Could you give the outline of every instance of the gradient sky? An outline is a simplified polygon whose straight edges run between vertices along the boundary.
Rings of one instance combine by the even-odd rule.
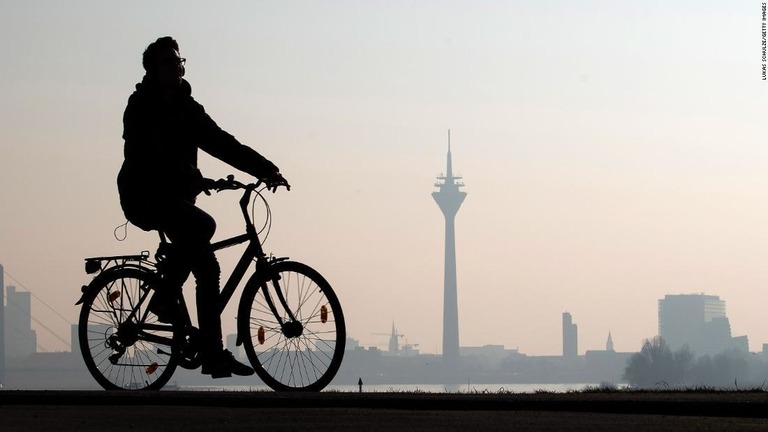
[[[404,1],[13,1],[0,3],[0,261],[8,273],[75,324],[79,288],[90,279],[83,271],[83,257],[155,250],[157,236],[130,226],[126,241],[116,242],[112,230],[124,222],[114,181],[122,159],[122,114],[128,97],[142,77],[141,53],[149,42],[169,34],[179,41],[194,95],[219,125],[275,162],[294,187],[270,197],[274,221],[265,250],[308,263],[326,276],[342,298],[349,334],[364,344],[385,347],[392,324],[424,353],[440,353],[442,332],[443,217],[430,195],[436,176],[446,168],[447,130],[451,129],[454,169],[463,175],[468,196],[456,218],[460,336],[461,346],[501,344],[531,355],[561,354],[561,314],[568,310],[579,327],[579,351],[603,349],[610,330],[617,351],[638,351],[643,339],[657,335],[657,301],[666,294],[707,293],[725,299],[733,335],[749,335],[750,349],[757,352],[768,339],[768,133],[768,82],[761,78],[761,3],[757,1]],[[238,234],[242,228],[234,193],[199,200],[218,219],[220,236]],[[68,324],[35,301],[32,315],[68,340]],[[199,157],[207,177],[224,176],[235,171],[207,156]],[[35,322],[41,347],[50,351],[69,349]],[[241,250],[228,250],[221,260],[227,275]],[[234,332],[234,307],[224,316],[225,332]]]

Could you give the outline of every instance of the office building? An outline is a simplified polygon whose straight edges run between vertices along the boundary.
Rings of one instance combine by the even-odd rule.
[[[6,367],[5,364],[5,329],[4,311],[5,307],[4,302],[4,295],[1,295],[5,292],[4,273],[4,269],[2,265],[0,265],[0,384],[4,381]]]
[[[571,314],[568,312],[564,312],[562,315],[563,357],[574,358],[578,356],[578,336],[577,325],[573,323]]]
[[[674,352],[687,345],[696,355],[712,355],[733,348],[743,348],[745,337],[741,337],[739,344],[732,338],[729,320],[726,314],[726,303],[717,296],[700,294],[686,294],[682,295],[668,295],[658,301],[658,321],[659,335]]]
[[[4,320],[5,326],[5,355],[7,359],[26,357],[36,352],[36,333],[31,327],[32,318],[31,311],[31,292],[17,291],[15,286],[8,286],[6,289],[6,304]]]

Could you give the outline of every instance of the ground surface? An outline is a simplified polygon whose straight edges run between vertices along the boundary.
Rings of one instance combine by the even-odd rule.
[[[441,394],[419,393],[334,393],[292,394],[265,392],[189,392],[181,391],[139,392],[0,391],[0,430],[5,431],[145,431],[152,430],[175,431],[264,430],[276,431],[317,430],[443,431],[447,430],[584,431],[662,431],[695,430],[735,431],[768,430],[768,392],[651,392],[540,394]]]

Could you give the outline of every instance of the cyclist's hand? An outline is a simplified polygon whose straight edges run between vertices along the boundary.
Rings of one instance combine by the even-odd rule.
[[[209,196],[211,195],[211,190],[217,188],[217,181],[207,178],[202,177],[198,182],[196,186],[197,189],[202,192]]]
[[[233,175],[228,175],[227,177],[214,181],[214,187],[218,193],[219,191],[230,189],[236,189],[240,182],[235,181]]]
[[[269,177],[262,178],[260,181],[264,183],[267,189],[274,193],[278,187],[282,186],[289,190],[290,190],[290,185],[287,181],[279,172],[275,172]]]

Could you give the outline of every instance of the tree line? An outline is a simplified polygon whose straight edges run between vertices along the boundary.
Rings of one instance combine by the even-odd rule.
[[[648,388],[667,387],[671,388],[690,387],[744,388],[755,387],[764,387],[768,373],[768,367],[758,355],[738,350],[729,350],[713,355],[696,356],[687,345],[673,352],[663,338],[658,337],[644,340],[641,351],[629,357],[623,378],[633,387]]]

